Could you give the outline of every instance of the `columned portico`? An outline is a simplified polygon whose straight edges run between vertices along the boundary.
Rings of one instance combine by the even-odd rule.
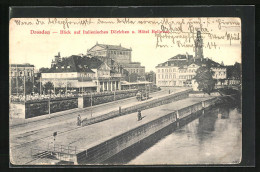
[[[111,91],[115,91],[113,89],[113,81],[110,81],[111,89]]]

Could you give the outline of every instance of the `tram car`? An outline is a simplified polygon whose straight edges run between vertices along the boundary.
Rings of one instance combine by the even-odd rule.
[[[149,99],[149,93],[147,92],[142,91],[138,91],[138,93],[136,95],[136,99],[139,101],[141,101]]]

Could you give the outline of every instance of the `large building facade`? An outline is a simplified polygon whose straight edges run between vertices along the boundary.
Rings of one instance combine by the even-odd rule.
[[[140,62],[132,62],[132,49],[123,47],[121,45],[116,45],[98,44],[97,42],[97,44],[87,51],[87,56],[92,57],[96,57],[110,66],[111,68],[124,75],[128,75],[134,73],[139,74],[137,75],[144,76],[145,74],[145,68],[143,65],[142,67]]]
[[[34,65],[27,63],[25,64],[12,64],[10,65],[9,76],[11,88],[11,94],[21,94],[24,92],[24,88],[25,82],[29,82],[34,83],[34,75],[35,69]]]
[[[156,85],[159,86],[192,86],[193,84],[192,80],[196,74],[197,69],[202,66],[206,66],[211,69],[214,73],[213,78],[217,81],[217,85],[222,83],[220,81],[226,79],[227,75],[226,68],[225,66],[214,61],[208,58],[204,58],[203,51],[203,40],[201,36],[201,31],[197,31],[197,36],[195,40],[195,56],[189,55],[188,54],[184,55],[179,54],[169,59],[165,62],[157,65],[156,68]]]
[[[63,88],[80,92],[91,92],[95,91],[99,92],[121,90],[120,80],[123,78],[121,74],[113,70],[104,62],[95,57],[91,57],[74,55],[67,58],[62,58],[54,63],[52,63],[52,67],[46,72],[42,73],[41,80],[43,84],[49,81],[53,83],[56,89]]]
[[[182,55],[178,55],[174,57],[173,57],[167,61],[156,66],[156,85],[159,86],[192,86],[192,82],[193,78],[196,74],[197,69],[202,66],[206,66],[208,67],[214,72],[213,79],[217,80],[225,79],[226,77],[226,68],[218,63],[215,62],[207,58],[203,59],[197,59],[193,58],[193,56]]]

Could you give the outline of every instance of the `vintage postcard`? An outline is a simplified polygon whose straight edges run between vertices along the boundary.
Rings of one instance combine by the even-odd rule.
[[[241,28],[242,24],[240,18],[227,17],[189,18],[183,18],[11,18],[9,23],[10,57],[9,89],[10,99],[10,164],[15,165],[175,165],[240,164],[242,157],[242,95]]]

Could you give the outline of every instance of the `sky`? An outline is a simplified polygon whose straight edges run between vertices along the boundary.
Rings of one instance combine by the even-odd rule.
[[[119,19],[114,18],[110,19],[95,18],[89,19],[79,18],[73,19],[71,18],[67,19],[63,18],[55,19],[43,18],[39,19],[35,18],[21,18],[17,19],[11,19],[9,27],[10,33],[9,37],[10,49],[9,63],[29,63],[34,65],[38,69],[42,67],[50,67],[52,59],[60,52],[62,57],[68,57],[71,55],[86,54],[87,50],[94,46],[97,42],[101,44],[117,45],[121,44],[122,47],[128,48],[132,47],[132,61],[142,62],[140,63],[146,67],[146,71],[155,70],[155,66],[166,61],[170,58],[178,54],[186,54],[195,55],[193,47],[196,30],[201,30],[204,44],[204,57],[208,57],[215,61],[220,63],[223,61],[225,65],[232,65],[236,62],[241,63],[241,23],[239,18],[147,18],[143,19],[139,18]],[[82,34],[83,30],[100,31],[108,31],[108,34]],[[122,31],[130,31],[129,35],[120,33],[115,34],[111,34],[111,30]],[[154,34],[151,30],[168,31],[171,33]],[[32,31],[46,31],[51,34],[32,34]],[[60,34],[60,30],[70,31],[71,34]],[[138,30],[149,30],[149,33],[138,33]],[[74,31],[80,31],[80,34],[74,34]],[[190,39],[186,39],[187,35]],[[185,47],[181,46],[188,45]]]

